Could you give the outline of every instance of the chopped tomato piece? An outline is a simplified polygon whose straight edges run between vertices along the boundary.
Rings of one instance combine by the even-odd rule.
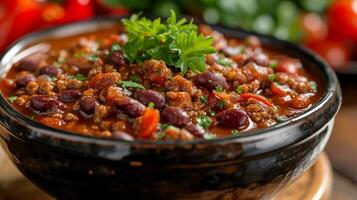
[[[268,106],[273,106],[273,105],[269,100],[262,96],[256,94],[250,93],[244,93],[240,95],[241,98],[246,99],[252,98],[257,100],[263,103]]]
[[[296,59],[286,58],[284,58],[278,61],[278,65],[276,69],[274,69],[278,72],[282,72],[292,74],[298,74],[300,68],[302,68],[302,65],[300,61]]]
[[[148,108],[140,119],[140,123],[138,131],[138,137],[143,139],[147,139],[152,138],[153,134],[156,132],[160,119],[160,115],[158,110]]]
[[[286,95],[287,94],[287,90],[289,89],[288,87],[283,85],[279,85],[279,84],[275,82],[271,84],[271,90],[273,94],[278,96],[281,97]]]
[[[40,119],[39,122],[45,125],[58,128],[62,126],[63,124],[64,126],[64,121],[61,119],[53,117],[44,117]]]

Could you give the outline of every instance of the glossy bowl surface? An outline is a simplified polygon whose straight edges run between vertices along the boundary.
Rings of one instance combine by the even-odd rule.
[[[302,174],[308,167],[312,165],[325,146],[331,132],[336,114],[341,104],[341,93],[337,78],[332,70],[319,58],[304,48],[274,38],[240,30],[235,30],[214,26],[219,31],[230,37],[243,38],[253,34],[260,38],[263,44],[295,57],[300,58],[305,66],[315,75],[321,77],[324,92],[320,100],[305,112],[289,120],[269,128],[256,130],[243,135],[209,140],[196,140],[189,142],[161,141],[157,142],[140,140],[132,141],[101,139],[76,135],[41,125],[16,111],[0,95],[0,143],[18,168],[24,175],[41,188],[58,199],[142,199],[216,199],[232,199],[236,200],[267,199],[283,188],[287,183]],[[32,34],[18,41],[0,59],[0,76],[4,75],[12,64],[27,55],[48,48],[43,44],[35,44],[44,39],[54,39],[94,31],[101,28],[113,26],[119,22],[118,18],[105,17],[54,28]]]

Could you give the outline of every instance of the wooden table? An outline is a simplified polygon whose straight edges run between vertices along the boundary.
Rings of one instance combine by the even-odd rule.
[[[357,155],[356,157],[357,149],[357,80],[357,75],[355,76],[349,76],[339,77],[340,79],[343,96],[343,101],[342,106],[340,111],[337,115],[334,130],[326,149],[328,155],[332,162],[334,169],[357,182]]]
[[[272,200],[328,200],[329,198],[332,186],[332,174],[329,161],[324,153],[319,159],[314,166],[309,169],[303,176],[290,185],[276,197]],[[53,200],[52,198],[37,188],[21,175],[0,149],[0,164],[1,168],[0,173],[0,200]],[[338,199],[341,200],[355,200],[353,199]]]

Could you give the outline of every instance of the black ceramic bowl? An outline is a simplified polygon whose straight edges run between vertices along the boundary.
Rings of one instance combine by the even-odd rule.
[[[223,199],[228,200],[267,199],[283,188],[290,181],[302,174],[308,167],[312,165],[323,149],[329,137],[334,121],[334,117],[341,104],[341,95],[339,84],[333,71],[317,57],[301,47],[269,37],[245,31],[214,27],[229,37],[241,38],[253,34],[259,37],[266,46],[278,49],[287,54],[301,59],[304,65],[322,80],[323,97],[305,112],[287,121],[269,128],[256,130],[243,135],[209,140],[197,140],[189,142],[161,141],[116,141],[76,135],[44,126],[20,114],[1,96],[0,103],[1,144],[11,159],[22,173],[34,183],[57,199],[136,199],[170,200],[177,199]],[[14,44],[3,56],[0,62],[0,74],[4,75],[12,63],[31,51],[41,49],[41,45],[22,51],[28,44],[44,39],[54,39],[92,31],[118,23],[118,19],[108,18],[101,18],[50,29],[30,35]]]

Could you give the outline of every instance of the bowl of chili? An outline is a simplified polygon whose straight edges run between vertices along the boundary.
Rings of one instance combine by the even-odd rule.
[[[268,198],[280,191],[287,183],[301,175],[316,159],[323,149],[331,133],[335,116],[341,104],[341,92],[334,72],[318,57],[302,47],[267,36],[241,30],[234,30],[219,26],[196,25],[170,17],[166,24],[149,20],[136,16],[123,21],[127,32],[123,31],[122,18],[104,17],[53,28],[26,36],[8,49],[0,59],[1,89],[0,104],[1,144],[20,171],[38,186],[58,199],[96,199],[105,197],[109,199],[263,199]]]

